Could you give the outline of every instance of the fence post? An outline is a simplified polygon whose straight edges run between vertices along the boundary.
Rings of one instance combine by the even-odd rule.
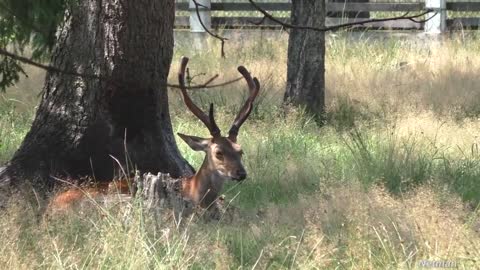
[[[211,15],[210,11],[211,5],[211,0],[197,0],[195,1],[199,4],[198,7],[199,13],[197,16],[196,7],[196,6],[193,0],[189,0],[189,4],[190,16],[189,20],[190,26],[190,32],[205,32],[205,30],[201,23],[200,24],[199,18],[200,16],[201,21],[205,26],[206,28],[210,29],[211,27]]]
[[[425,5],[426,9],[432,9],[432,11],[426,15],[428,19],[429,18],[435,15],[436,16],[424,23],[424,28],[425,32],[429,34],[438,34],[443,33],[446,29],[446,0],[425,0]]]

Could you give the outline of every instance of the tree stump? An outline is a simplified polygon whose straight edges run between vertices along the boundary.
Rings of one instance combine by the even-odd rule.
[[[173,178],[167,173],[159,173],[156,175],[149,173],[145,173],[142,175],[137,171],[134,178],[135,189],[134,196],[143,200],[145,208],[152,213],[156,218],[160,218],[167,208],[173,210],[175,220],[178,222],[187,218],[192,218],[197,217],[205,221],[217,221],[222,220],[231,221],[233,218],[234,208],[230,206],[226,208],[223,195],[207,208],[202,208],[186,198],[182,195],[182,184],[183,178]]]

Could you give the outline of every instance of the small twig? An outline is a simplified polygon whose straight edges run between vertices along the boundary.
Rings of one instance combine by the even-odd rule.
[[[195,77],[198,77],[207,75],[206,73],[202,72],[198,74],[196,74],[190,77],[189,73],[189,69],[187,67],[187,80],[188,82],[192,82]]]
[[[227,38],[219,36],[220,35],[215,34],[208,29],[205,25],[200,16],[199,7],[199,6],[204,7],[206,6],[199,4],[196,0],[192,0],[195,5],[195,9],[196,11],[197,17],[201,25],[208,34],[213,37],[221,41],[221,57],[224,58],[225,58],[224,45],[226,40],[228,40]]]

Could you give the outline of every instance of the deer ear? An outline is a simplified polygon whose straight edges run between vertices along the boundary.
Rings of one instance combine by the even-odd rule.
[[[196,151],[207,151],[208,145],[209,145],[210,139],[207,139],[199,137],[182,134],[181,133],[177,133],[191,148]]]

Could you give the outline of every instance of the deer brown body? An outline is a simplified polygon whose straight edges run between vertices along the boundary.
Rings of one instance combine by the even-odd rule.
[[[243,153],[241,147],[237,142],[237,137],[239,129],[243,123],[248,117],[252,109],[254,100],[258,94],[260,85],[256,78],[252,78],[248,71],[242,65],[238,69],[247,82],[250,94],[247,100],[236,117],[228,133],[228,136],[222,136],[220,130],[215,122],[213,104],[210,104],[210,108],[208,116],[199,108],[195,105],[188,95],[184,80],[186,67],[189,59],[184,56],[181,61],[180,69],[178,75],[179,84],[185,104],[192,113],[203,122],[210,132],[212,138],[204,138],[178,133],[179,137],[185,141],[193,150],[205,152],[205,159],[195,175],[188,177],[182,179],[181,194],[184,198],[189,200],[203,208],[207,208],[217,200],[222,190],[225,181],[229,180],[242,181],[247,177],[247,173],[241,161]],[[81,199],[105,196],[115,191],[118,193],[129,193],[131,184],[126,182],[118,181],[107,184],[102,184],[94,187],[82,189],[71,189],[58,194],[51,200],[51,208],[65,208]]]
[[[103,183],[97,183],[93,185],[84,187],[76,187],[70,188],[55,195],[51,200],[49,205],[49,209],[53,211],[61,211],[66,210],[72,207],[73,205],[84,202],[84,201],[93,200],[97,201],[101,199],[106,199],[114,194],[117,195],[121,194],[130,195],[133,186],[131,181],[126,179],[116,180],[111,182]]]

